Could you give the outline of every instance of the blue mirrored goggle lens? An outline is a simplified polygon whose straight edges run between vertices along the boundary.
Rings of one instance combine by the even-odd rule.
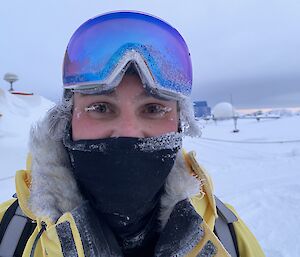
[[[159,19],[145,14],[132,12],[116,12],[99,16],[88,21],[81,25],[71,38],[66,51],[64,63],[63,80],[65,88],[76,85],[85,83],[89,84],[93,83],[101,85],[108,78],[127,52],[133,50],[139,53],[143,58],[152,75],[154,82],[158,88],[185,95],[189,95],[191,91],[192,79],[192,71],[191,62],[188,49],[185,42],[179,33],[171,26]]]

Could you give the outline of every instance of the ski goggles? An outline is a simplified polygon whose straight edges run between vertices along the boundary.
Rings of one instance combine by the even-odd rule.
[[[73,35],[67,47],[64,60],[63,69],[63,80],[64,88],[88,94],[99,93],[113,89],[120,83],[122,78],[130,64],[134,64],[139,74],[143,84],[155,94],[164,97],[177,99],[181,97],[189,96],[191,92],[192,82],[192,69],[191,60],[188,48],[184,40],[177,30],[162,20],[144,13],[124,11],[120,12],[114,12],[101,15],[87,21],[78,28]]]

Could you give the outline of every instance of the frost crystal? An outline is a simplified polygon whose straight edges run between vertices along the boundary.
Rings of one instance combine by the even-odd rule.
[[[141,151],[150,152],[158,150],[169,149],[173,150],[171,149],[181,148],[182,144],[182,134],[178,133],[169,133],[162,136],[154,137],[142,138],[139,140],[140,142],[137,146]]]
[[[184,135],[194,137],[199,137],[201,136],[201,132],[200,128],[195,119],[193,111],[193,106],[191,101],[188,97],[179,101],[180,117],[180,124],[182,132]]]

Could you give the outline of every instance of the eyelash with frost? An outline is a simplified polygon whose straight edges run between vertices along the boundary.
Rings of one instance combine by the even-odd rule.
[[[93,105],[94,106],[85,107],[84,110],[86,112],[92,111],[96,111],[97,110],[97,106]]]

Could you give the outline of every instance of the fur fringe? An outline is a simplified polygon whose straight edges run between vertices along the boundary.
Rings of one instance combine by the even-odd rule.
[[[63,145],[62,141],[58,141],[51,137],[49,132],[50,128],[49,115],[53,115],[50,111],[43,121],[39,122],[36,126],[31,129],[29,149],[32,155],[32,177],[31,192],[29,202],[29,206],[33,212],[38,216],[45,216],[49,218],[54,222],[64,213],[70,211],[79,205],[83,200],[80,194],[75,180],[72,174],[68,155]]]
[[[176,204],[181,201],[192,197],[198,195],[202,193],[201,190],[202,181],[189,174],[184,160],[182,151],[178,152],[175,164],[166,180],[165,189],[165,194],[161,198],[161,209],[159,219],[161,223],[161,228],[164,228]]]

